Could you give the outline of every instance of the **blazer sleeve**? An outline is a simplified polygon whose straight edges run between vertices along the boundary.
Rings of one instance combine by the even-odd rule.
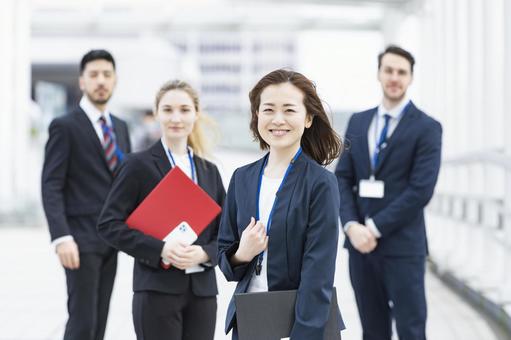
[[[291,334],[291,339],[323,339],[324,329],[329,317],[338,243],[338,218],[339,196],[335,177],[332,173],[320,179],[313,189],[311,196],[310,211],[304,250],[300,284],[298,290],[295,308],[295,321]]]
[[[411,171],[407,188],[394,200],[386,207],[373,216],[371,216],[375,224],[383,237],[387,236],[392,233],[397,229],[406,225],[405,222],[413,218],[420,210],[424,208],[431,198],[433,194],[439,171],[441,159],[442,126],[437,121],[433,121],[424,128],[418,138],[417,147]]]
[[[202,245],[203,250],[206,252],[210,259],[207,263],[202,265],[206,267],[213,267],[217,265],[218,243],[217,244],[218,232],[220,223],[221,215],[218,215],[212,223],[211,228],[213,228],[210,239],[208,243]],[[225,201],[225,195],[226,195],[222,180],[219,172],[216,166],[213,167],[214,174],[214,178],[216,189],[216,196],[214,198],[218,205],[223,206]]]
[[[356,180],[354,167],[351,150],[348,146],[341,155],[334,174],[337,176],[338,188],[340,195],[340,206],[338,207],[340,216],[341,223],[344,224],[350,221],[359,221],[359,215],[356,203],[356,195],[352,188],[356,185]],[[345,136],[345,140],[349,141],[348,137],[350,136],[353,122],[353,115],[349,121]]]
[[[41,187],[43,207],[46,215],[52,241],[60,237],[67,235],[71,235],[66,217],[64,193],[68,170],[69,158],[71,154],[71,140],[68,129],[61,120],[57,119],[52,121],[49,127],[49,138],[45,150],[45,155],[42,173]]]
[[[112,246],[132,256],[143,264],[156,268],[159,268],[164,242],[134,229],[128,227],[125,221],[138,205],[142,199],[140,196],[141,190],[141,186],[143,179],[141,165],[136,159],[128,156],[121,164],[99,218],[97,227],[100,237]]]
[[[237,266],[232,266],[230,262],[230,258],[237,250],[239,246],[240,236],[238,232],[237,219],[237,208],[235,182],[237,171],[235,171],[232,175],[228,189],[226,200],[224,204],[221,218],[218,239],[218,264],[227,281],[240,281],[244,276],[250,264],[245,264]]]

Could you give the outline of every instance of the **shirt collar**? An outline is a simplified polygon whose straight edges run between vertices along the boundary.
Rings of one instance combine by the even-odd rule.
[[[99,120],[102,115],[106,118],[107,125],[111,126],[112,125],[110,113],[109,112],[107,107],[104,112],[99,111],[92,103],[86,95],[83,95],[80,101],[79,105],[83,110],[86,114],[91,122],[95,125]]]
[[[378,107],[378,114],[381,118],[382,117],[386,114],[390,115],[393,119],[399,118],[400,115],[407,104],[409,103],[410,99],[406,95],[402,100],[397,106],[390,110],[388,110],[384,107],[382,102]]]

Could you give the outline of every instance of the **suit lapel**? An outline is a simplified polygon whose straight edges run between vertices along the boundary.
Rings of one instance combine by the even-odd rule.
[[[305,169],[307,162],[307,156],[302,153],[295,162],[292,168],[279,191],[277,191],[275,209],[272,219],[272,225],[269,233],[275,236],[282,234],[276,232],[272,234],[274,227],[285,231],[286,219],[294,190],[297,183],[305,173]],[[275,244],[285,244],[279,241]]]
[[[162,176],[163,177],[172,169],[171,165],[168,159],[162,144],[161,141],[157,141],[151,148],[151,153],[153,157],[153,161],[154,161]]]
[[[110,116],[112,121],[114,136],[115,134],[115,141],[117,145],[124,154],[127,150],[127,146],[125,143],[126,137],[125,139],[124,130],[120,128],[121,123],[119,119],[113,115],[111,114]]]
[[[99,139],[97,134],[90,120],[84,111],[79,107],[78,111],[76,116],[79,123],[79,127],[84,133],[87,137],[87,142],[91,143],[94,149],[98,152],[101,159],[107,170],[110,172],[105,156],[105,153]]]
[[[246,183],[247,187],[243,191],[246,195],[247,208],[251,216],[256,217],[256,213],[258,209],[257,192],[258,192],[259,178],[260,175],[263,170],[263,165],[265,164],[265,160],[268,158],[269,152],[265,156],[255,163],[255,166],[251,167],[247,174],[247,178]]]
[[[269,256],[268,261],[273,264],[268,266],[268,281],[269,285],[275,282],[279,282],[279,271],[288,266],[288,260],[286,256],[275,256],[271,257],[271,254],[278,254],[280,248],[287,243],[287,233],[289,228],[293,229],[294,225],[288,225],[287,218],[292,203],[301,205],[305,204],[299,199],[292,200],[297,184],[306,173],[307,162],[308,160],[307,156],[302,153],[295,162],[292,168],[279,191],[277,192],[275,206],[269,233],[271,242],[270,240],[268,251]]]
[[[380,152],[378,165],[375,170],[375,175],[379,172],[392,150],[402,134],[409,130],[410,126],[414,120],[417,116],[416,112],[416,108],[412,102],[410,102],[405,109],[402,117],[389,139],[388,139],[386,147],[381,150]]]
[[[361,119],[362,126],[360,131],[362,131],[362,150],[361,155],[363,159],[363,169],[368,169],[369,173],[372,167],[371,156],[369,152],[368,138],[368,131],[374,116],[377,112],[377,108],[375,108],[369,111],[368,111],[366,115]]]

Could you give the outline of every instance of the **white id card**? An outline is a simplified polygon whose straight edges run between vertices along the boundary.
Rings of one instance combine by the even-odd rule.
[[[359,196],[365,198],[383,198],[384,196],[384,182],[379,180],[375,180],[374,177],[369,178],[371,179],[365,180],[360,180],[359,185]]]

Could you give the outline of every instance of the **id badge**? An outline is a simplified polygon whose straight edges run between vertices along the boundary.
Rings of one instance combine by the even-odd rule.
[[[376,198],[380,199],[384,197],[384,182],[379,180],[375,180],[374,177],[369,178],[371,179],[365,180],[360,180],[359,185],[359,196],[365,198]]]

